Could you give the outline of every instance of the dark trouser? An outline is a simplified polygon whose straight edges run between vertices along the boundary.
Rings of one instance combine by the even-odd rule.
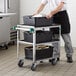
[[[71,39],[69,34],[63,34],[61,35],[63,39],[65,44],[65,48],[66,56],[68,57],[72,57],[73,53],[72,42],[71,44]],[[55,55],[53,56],[57,56],[55,57],[60,56],[60,48],[58,43],[53,43],[54,49],[54,53]]]
[[[62,37],[64,41],[65,45],[66,56],[69,57],[71,57],[73,53],[73,51],[71,39],[69,34],[62,34]]]

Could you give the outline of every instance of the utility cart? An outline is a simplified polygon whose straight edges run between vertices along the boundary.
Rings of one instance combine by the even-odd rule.
[[[58,62],[56,61],[59,60],[60,55],[58,54],[59,55],[55,55],[54,50],[54,46],[51,44],[56,43],[58,43],[59,49],[60,47],[60,41],[61,29],[60,25],[52,24],[52,25],[44,27],[45,26],[41,27],[39,27],[24,25],[17,25],[17,29],[16,27],[17,31],[17,58],[19,59],[18,64],[19,67],[22,67],[24,63],[24,59],[29,59],[33,61],[31,68],[32,71],[35,71],[36,69],[37,63],[42,61],[48,59],[50,63],[51,61],[52,65],[54,65]],[[31,44],[31,46],[29,47],[25,47],[25,48],[24,51],[25,49],[25,54],[24,58],[21,58],[19,55],[19,50],[20,44]],[[36,38],[40,36],[41,35],[37,36],[37,30],[38,31],[39,31],[43,33],[43,32],[47,33],[44,31],[48,31],[49,32],[50,30],[50,33],[48,37],[48,39],[46,35],[45,36],[46,36],[47,40],[44,40],[45,37],[43,37],[44,35],[42,35],[42,38],[41,36],[42,40],[41,42],[36,41],[39,39],[40,39],[39,37],[38,39]],[[52,30],[55,29],[57,28],[58,30],[58,34],[56,30],[54,30],[58,35],[57,39],[56,37],[55,39],[55,35],[53,36],[54,33],[52,33]],[[24,34],[24,40],[21,40],[20,38],[21,30]],[[26,37],[29,32],[31,36],[32,33],[32,36],[31,37],[27,37],[27,40]],[[38,52],[37,48],[41,48],[39,49],[43,48],[42,53],[41,50]],[[31,56],[28,54],[31,50],[33,52],[29,54],[31,54]],[[51,34],[51,36],[49,39],[50,34]],[[26,52],[27,50],[28,52],[28,53]],[[32,41],[29,41],[30,40]],[[43,55],[44,54],[46,55]]]

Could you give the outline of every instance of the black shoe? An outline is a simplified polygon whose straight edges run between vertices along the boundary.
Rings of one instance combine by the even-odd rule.
[[[73,61],[72,57],[67,57],[67,61],[68,63],[72,63]]]

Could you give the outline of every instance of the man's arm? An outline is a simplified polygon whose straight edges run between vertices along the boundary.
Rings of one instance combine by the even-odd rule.
[[[57,13],[63,8],[64,2],[61,2],[57,7],[57,8],[53,10],[53,11],[46,15],[46,16],[48,19],[52,17],[53,15]]]
[[[44,8],[45,4],[40,4],[40,5],[36,11],[33,15],[39,14]]]

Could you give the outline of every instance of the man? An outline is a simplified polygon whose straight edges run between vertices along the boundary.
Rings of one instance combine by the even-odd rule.
[[[73,50],[70,36],[69,33],[70,35],[70,25],[68,16],[66,8],[66,3],[67,5],[66,0],[42,0],[41,4],[40,5],[34,14],[35,15],[40,13],[44,8],[47,3],[48,3],[50,7],[50,11],[46,16],[47,19],[50,19],[52,16],[54,18],[54,22],[60,24],[61,24],[61,35],[63,39],[65,44],[65,48],[67,60],[67,62],[72,63],[73,61],[72,57],[73,53]],[[56,48],[57,46],[57,44],[53,44],[55,45]],[[57,49],[54,50],[58,51],[58,47]]]

